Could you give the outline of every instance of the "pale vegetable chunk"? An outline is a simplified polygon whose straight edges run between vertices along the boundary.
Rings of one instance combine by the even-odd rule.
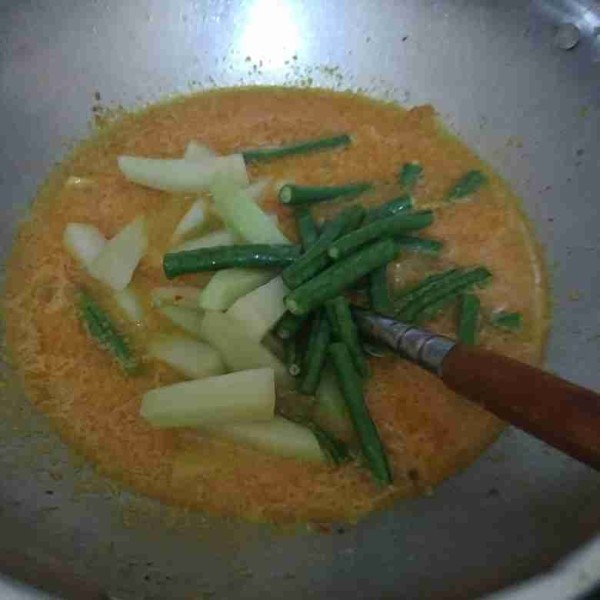
[[[184,215],[179,222],[171,238],[171,243],[174,244],[196,232],[200,231],[206,226],[208,219],[208,208],[207,201],[203,199],[198,199],[193,203],[188,211]]]
[[[284,303],[284,298],[288,291],[280,277],[276,277],[269,282],[237,300],[227,311],[227,315],[237,319],[241,327],[250,338],[260,341],[271,329],[283,315],[286,311]]]
[[[267,421],[273,418],[275,402],[274,374],[272,369],[264,368],[243,371],[176,384],[152,390],[143,395],[140,411],[140,415],[154,426],[162,428],[208,426],[237,422]]]
[[[143,216],[139,216],[123,228],[111,239],[107,243],[91,265],[89,270],[93,276],[113,289],[118,291],[123,289],[128,285],[139,262],[146,251],[148,243],[146,220]]]
[[[228,229],[244,240],[250,243],[284,244],[289,242],[270,217],[257,204],[248,193],[233,181],[222,177],[216,177],[210,189],[212,193],[216,210]]]
[[[209,427],[201,429],[211,435],[236,442],[270,454],[312,462],[325,463],[327,459],[313,433],[310,429],[279,416],[275,416],[272,420],[264,422],[248,423],[234,423],[221,426]]]
[[[248,185],[248,177],[244,160],[240,153],[227,156],[213,157],[200,161],[184,159],[160,159],[129,156],[118,156],[118,167],[129,181],[155,189],[176,193],[195,193],[209,188],[217,176],[221,176],[237,185],[244,186]]]
[[[104,247],[106,243],[106,239],[96,226],[90,224],[78,223],[69,223],[65,228],[63,235],[63,242],[68,252],[87,270],[89,269]]]
[[[207,311],[202,320],[199,337],[208,343],[218,351],[222,357],[227,368],[232,371],[268,367],[274,370],[278,389],[282,390],[289,390],[294,388],[294,380],[289,374],[284,364],[271,352],[265,347],[256,341],[248,337],[241,329],[238,322],[225,314],[213,311]]]
[[[164,286],[152,289],[150,293],[151,302],[153,307],[172,306],[176,306],[191,309],[197,309],[201,289],[196,287],[186,286]]]
[[[207,159],[216,157],[217,155],[211,148],[196,141],[193,140],[188,143],[183,157],[185,160],[196,161],[202,161]]]
[[[194,250],[202,248],[206,248],[220,246],[228,246],[236,244],[236,238],[231,232],[224,230],[219,230],[208,233],[201,237],[188,240],[184,242],[172,249],[172,252],[177,252]]]
[[[196,309],[192,309],[181,306],[172,305],[160,306],[159,312],[175,325],[196,337],[201,337],[201,327],[203,319],[203,312]]]
[[[225,366],[219,354],[208,345],[179,335],[158,335],[150,340],[148,347],[148,355],[167,364],[184,375],[192,379],[197,379],[224,374],[226,371]]]
[[[139,298],[135,290],[134,290],[129,286],[122,290],[115,292],[114,297],[117,304],[122,312],[129,321],[139,324],[144,320],[144,311]]]
[[[236,268],[222,270],[215,273],[200,295],[199,306],[206,310],[226,310],[239,298],[266,283],[274,277],[274,272],[267,270]]]

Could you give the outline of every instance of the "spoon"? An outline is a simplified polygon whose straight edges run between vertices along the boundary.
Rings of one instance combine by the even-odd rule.
[[[353,312],[359,329],[370,338],[384,343],[397,353],[436,374],[450,389],[475,402],[502,419],[540,439],[595,469],[600,471],[600,395],[537,368],[479,347],[462,344],[451,339],[362,309],[354,308]]]

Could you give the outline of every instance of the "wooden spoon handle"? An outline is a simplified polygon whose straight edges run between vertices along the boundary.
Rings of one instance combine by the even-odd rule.
[[[595,469],[600,470],[600,395],[533,367],[479,348],[457,344],[443,360],[441,377],[449,388],[478,403],[504,420],[534,435]]]

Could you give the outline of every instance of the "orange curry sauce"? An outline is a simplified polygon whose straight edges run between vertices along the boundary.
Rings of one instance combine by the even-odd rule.
[[[315,90],[269,88],[223,89],[185,97],[119,118],[79,146],[49,178],[20,229],[7,270],[5,307],[8,347],[32,402],[49,416],[65,441],[83,453],[104,473],[165,502],[222,515],[273,522],[352,520],[394,499],[423,493],[474,460],[502,430],[502,422],[446,389],[434,376],[398,358],[371,359],[372,374],[367,387],[367,402],[390,459],[395,485],[387,489],[374,485],[367,469],[354,463],[336,469],[273,456],[227,442],[173,430],[155,430],[138,416],[141,395],[151,388],[183,380],[174,370],[146,357],[142,375],[129,378],[87,335],[77,316],[73,292],[83,282],[110,307],[110,298],[63,249],[62,234],[67,222],[90,222],[109,237],[139,214],[146,214],[150,223],[150,248],[134,275],[134,283],[144,296],[151,288],[166,284],[160,261],[175,226],[193,201],[128,183],[117,169],[118,154],[179,158],[190,140],[195,139],[221,153],[344,132],[352,133],[353,143],[348,148],[283,159],[250,167],[251,180],[260,177],[318,185],[363,181],[393,182],[401,164],[419,160],[425,173],[415,190],[416,205],[435,205],[436,223],[423,234],[447,243],[440,257],[404,256],[388,270],[393,284],[402,288],[436,269],[484,264],[494,275],[493,282],[479,293],[485,315],[496,309],[521,311],[525,325],[520,333],[502,333],[483,324],[479,341],[491,348],[537,365],[541,359],[547,324],[547,289],[540,258],[517,199],[500,179],[465,146],[441,128],[430,105],[408,110],[355,95]],[[491,181],[470,200],[440,207],[440,201],[453,182],[471,168],[483,170]],[[134,328],[122,320],[115,308],[111,314],[128,333],[136,352],[141,355],[147,335],[174,328],[147,304],[145,327]],[[287,235],[296,236],[287,209],[278,205],[273,185],[261,205],[277,213]],[[440,332],[454,333],[455,314],[448,314],[429,325]],[[175,283],[202,284],[205,276],[188,276]],[[393,184],[387,197],[367,194],[363,202],[378,202],[392,197]]]

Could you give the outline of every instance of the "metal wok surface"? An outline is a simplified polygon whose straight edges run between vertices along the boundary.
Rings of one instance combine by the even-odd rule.
[[[553,286],[554,323],[548,349],[548,368],[589,387],[600,387],[600,335],[600,213],[598,207],[600,184],[600,2],[592,0],[535,1],[511,0],[333,0],[174,0],[0,1],[0,264],[8,251],[14,229],[46,173],[75,140],[88,134],[90,117],[106,106],[131,107],[169,95],[212,86],[247,84],[299,84],[358,90],[406,104],[433,103],[450,127],[489,161],[517,190],[545,248]],[[4,569],[67,596],[81,596],[81,585],[96,585],[117,598],[306,598],[473,598],[539,572],[600,530],[600,476],[524,435],[511,429],[470,468],[442,485],[431,497],[402,503],[351,528],[333,528],[329,535],[283,535],[258,526],[178,514],[94,474],[89,466],[71,456],[13,386],[8,366],[0,363],[4,385],[0,393],[0,555]],[[568,23],[579,28],[564,30],[557,39],[557,26]]]

